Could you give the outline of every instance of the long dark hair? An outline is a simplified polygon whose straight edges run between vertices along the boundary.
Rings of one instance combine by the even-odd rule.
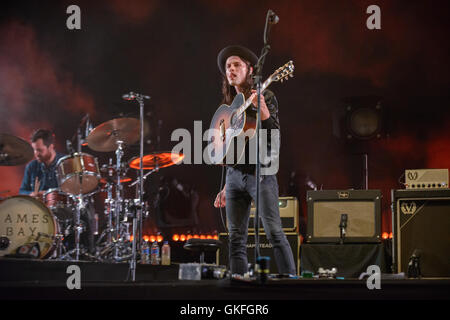
[[[222,75],[222,90],[223,98],[221,103],[230,105],[232,102],[236,94],[236,90],[231,86],[229,84],[226,75]],[[240,57],[243,62],[247,65],[247,75],[246,80],[244,86],[244,94],[247,99],[250,95],[251,90],[253,86],[253,78],[251,73],[250,72],[251,65],[250,62]]]

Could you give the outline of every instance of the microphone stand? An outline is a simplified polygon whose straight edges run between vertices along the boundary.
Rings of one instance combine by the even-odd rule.
[[[260,178],[261,174],[260,169],[261,164],[260,161],[260,144],[259,135],[261,127],[261,121],[260,100],[262,75],[262,71],[266,55],[270,52],[270,46],[268,43],[268,34],[270,30],[272,23],[269,23],[269,19],[273,13],[270,9],[267,13],[264,32],[264,46],[261,52],[261,54],[255,67],[254,82],[256,83],[258,100],[257,101],[257,115],[256,138],[256,190],[255,213],[254,225],[255,231],[255,263],[257,266],[259,259],[260,255],[259,236],[259,215],[260,193]],[[264,270],[258,269],[258,272],[264,272]]]
[[[131,92],[129,95],[122,96],[127,100],[135,100],[139,103],[140,109],[140,157],[139,180],[139,203],[137,207],[136,213],[133,218],[133,231],[132,252],[132,256],[130,262],[131,281],[135,282],[136,276],[136,263],[137,249],[141,248],[142,234],[142,220],[144,204],[143,197],[144,192],[143,187],[143,160],[144,138],[144,99],[150,99],[150,97],[148,96]],[[139,227],[139,235],[138,232],[138,225]],[[136,242],[139,241],[139,244]]]

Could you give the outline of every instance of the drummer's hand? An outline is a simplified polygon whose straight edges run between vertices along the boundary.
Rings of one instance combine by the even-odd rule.
[[[214,207],[218,208],[223,207],[225,207],[226,199],[226,195],[225,188],[217,194],[214,204]]]
[[[42,197],[44,193],[44,191],[41,191],[35,192],[34,191],[28,195],[32,196],[30,197],[38,198],[42,198]]]

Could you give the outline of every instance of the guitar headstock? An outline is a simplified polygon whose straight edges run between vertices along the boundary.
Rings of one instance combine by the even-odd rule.
[[[276,70],[271,76],[272,81],[280,81],[282,82],[289,79],[289,77],[293,77],[294,66],[293,61],[289,61],[284,65]]]

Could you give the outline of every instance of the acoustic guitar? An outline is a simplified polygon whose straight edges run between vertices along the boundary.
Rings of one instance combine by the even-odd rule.
[[[250,98],[246,100],[243,94],[239,92],[233,100],[231,105],[224,104],[219,107],[213,116],[208,133],[207,137],[209,144],[206,151],[210,164],[234,166],[241,163],[244,158],[246,143],[255,137],[256,133],[257,119],[257,112],[251,108],[252,102]],[[290,61],[279,68],[271,75],[267,79],[261,86],[261,95],[266,89],[273,82],[288,80],[289,77],[293,77],[294,66],[292,61]]]

